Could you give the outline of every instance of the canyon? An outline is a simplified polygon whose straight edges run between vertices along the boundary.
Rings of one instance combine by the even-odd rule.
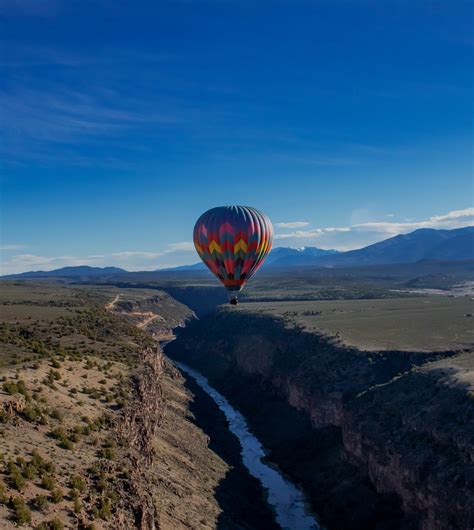
[[[0,504],[0,522],[9,529],[23,513],[7,499],[13,496],[32,508],[33,527],[56,520],[69,527],[165,529],[278,529],[270,493],[245,464],[242,439],[232,430],[230,414],[240,415],[264,452],[263,465],[281,474],[300,490],[319,526],[328,530],[471,530],[474,522],[474,359],[469,344],[472,300],[429,297],[356,301],[305,301],[244,303],[236,307],[214,307],[222,291],[192,286],[162,290],[154,288],[5,283],[2,290],[1,357],[3,385],[0,390],[0,402],[6,404],[1,427],[7,465],[0,467],[0,485],[6,492]],[[72,461],[84,485],[42,511],[35,508],[34,495],[49,496],[37,477],[25,476],[32,457],[32,442],[43,458],[57,463],[56,481],[65,491],[74,478],[62,469]],[[224,409],[198,381],[201,377],[224,398]],[[19,491],[10,474],[24,469],[26,486]],[[9,408],[9,403],[22,403],[22,391],[31,401],[27,408]],[[386,331],[404,347],[387,349]],[[178,361],[200,373],[198,379],[179,369]],[[417,323],[432,323],[433,340]],[[91,423],[101,413],[108,419],[99,425]],[[354,345],[358,341],[371,349]],[[454,344],[445,350],[440,344]]]
[[[471,377],[472,355],[470,351],[419,352],[397,351],[364,351],[344,346],[316,333],[308,333],[276,317],[252,310],[248,303],[248,310],[236,311],[224,308],[189,323],[166,348],[166,354],[199,370],[247,419],[250,426],[268,450],[268,457],[308,493],[314,510],[329,529],[372,529],[466,530],[472,528],[474,521],[474,403]]]

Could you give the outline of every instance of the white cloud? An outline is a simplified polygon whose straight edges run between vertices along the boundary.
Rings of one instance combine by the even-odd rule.
[[[304,221],[295,221],[293,222],[285,222],[275,223],[275,226],[279,228],[287,229],[296,228],[301,228],[309,225],[311,223]]]
[[[474,207],[470,207],[472,208],[467,208],[462,210],[458,210],[452,211],[445,215],[432,216],[430,219],[431,222],[441,222],[451,220],[453,219],[472,218],[474,217]]]
[[[185,242],[181,242],[170,244],[167,252],[186,251],[194,251],[195,248],[193,242],[189,242],[187,241]]]
[[[379,241],[392,236],[413,231],[422,228],[451,229],[474,225],[474,207],[459,210],[455,210],[443,215],[435,215],[420,221],[407,220],[403,222],[375,221],[357,223],[344,227],[334,227],[316,228],[308,230],[299,230],[277,234],[275,236],[275,240],[306,240],[309,244],[317,242],[318,246],[325,248],[336,248],[340,250],[346,250],[356,248]],[[340,237],[343,233],[347,237]]]
[[[350,232],[352,228],[348,227],[328,227],[324,228],[317,228],[308,230],[296,231],[289,233],[277,234],[273,237],[276,239],[280,239],[303,238],[315,238],[320,236],[324,234],[332,233],[345,232]]]
[[[198,258],[192,242],[176,242],[168,245],[167,249],[160,251],[143,251],[129,250],[119,251],[108,254],[99,254],[80,256],[44,256],[33,254],[16,254],[4,259],[0,265],[0,274],[11,274],[28,271],[41,270],[47,271],[68,266],[86,265],[99,267],[110,266],[117,266],[131,271],[138,270],[153,270],[195,262]]]
[[[26,248],[25,245],[12,244],[8,244],[6,245],[0,246],[0,251],[5,252],[19,250]]]
[[[435,215],[426,220],[418,221],[413,221],[409,220],[401,223],[391,222],[370,222],[354,225],[351,229],[368,230],[372,230],[389,234],[399,234],[423,228],[453,229],[474,224],[474,208],[465,208],[467,209],[451,211],[444,215]]]
[[[161,256],[165,253],[161,252],[151,252],[131,251],[124,251],[120,252],[112,253],[111,256],[115,258],[124,259],[135,257],[140,257],[144,258],[153,259]],[[100,256],[103,257],[105,256]]]
[[[340,250],[351,250],[377,242],[397,234],[406,233],[421,228],[451,229],[474,225],[474,207],[460,210],[454,210],[442,215],[435,215],[420,221],[406,220],[402,222],[379,221],[361,222],[348,226],[315,228],[306,230],[295,230],[275,235],[275,241],[281,241],[286,246],[316,245],[321,248],[334,248]],[[131,270],[153,270],[197,262],[198,259],[191,241],[182,241],[169,244],[164,250],[154,251],[122,250],[108,254],[99,254],[80,256],[45,256],[28,253],[14,254],[3,260],[0,267],[0,274],[10,274],[33,270],[51,270],[67,266],[87,265],[94,266],[116,266]],[[303,228],[309,224],[301,220],[293,223],[279,223],[275,225],[282,229],[290,228],[289,224],[304,223],[304,226],[293,226]],[[5,245],[2,249],[20,250],[22,245]]]

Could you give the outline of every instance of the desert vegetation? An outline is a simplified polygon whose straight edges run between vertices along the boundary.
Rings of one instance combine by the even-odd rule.
[[[65,528],[88,530],[107,528],[150,529],[162,524],[162,528],[215,527],[221,519],[231,526],[242,520],[251,527],[273,527],[273,519],[258,482],[250,476],[240,462],[240,449],[232,435],[227,434],[225,421],[217,409],[188,390],[184,379],[159,353],[157,339],[170,339],[174,328],[193,316],[193,312],[164,293],[155,290],[125,289],[91,286],[65,286],[51,283],[3,282],[0,298],[0,439],[0,525],[2,529],[21,527],[46,530]],[[210,436],[198,425],[192,411],[196,399],[199,404],[199,419],[213,435],[213,448],[209,447]],[[240,506],[248,506],[243,514]],[[194,463],[190,470],[189,457]]]
[[[7,525],[28,525],[34,528],[49,529],[77,527],[92,528],[101,521],[108,521],[120,510],[124,521],[134,518],[124,504],[119,508],[120,500],[129,486],[131,472],[128,439],[118,433],[118,426],[125,416],[128,405],[134,398],[132,375],[139,368],[141,352],[155,345],[153,339],[121,316],[105,309],[102,292],[45,285],[35,287],[7,285],[2,291],[2,310],[0,328],[0,342],[2,347],[0,379],[0,434],[2,441],[0,472],[0,519]]]

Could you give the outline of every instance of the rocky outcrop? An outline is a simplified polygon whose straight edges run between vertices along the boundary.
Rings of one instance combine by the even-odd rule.
[[[140,369],[134,378],[133,398],[124,410],[123,419],[116,428],[124,444],[128,446],[129,452],[128,456],[131,494],[129,501],[135,516],[136,527],[142,530],[155,530],[160,528],[158,511],[153,500],[153,488],[143,471],[152,467],[154,454],[153,443],[164,413],[164,406],[160,381],[163,373],[163,356],[161,352],[147,349],[140,353]]]
[[[474,526],[474,401],[466,386],[453,383],[449,378],[449,368],[439,368],[436,359],[456,359],[456,353],[386,352],[365,352],[332,344],[324,337],[285,327],[282,320],[249,312],[220,310],[197,323],[191,323],[167,349],[168,353],[202,370],[217,388],[245,413],[253,429],[270,451],[270,457],[307,490],[315,510],[330,529],[370,529],[469,530]]]
[[[171,297],[167,292],[157,291],[155,296],[139,296],[135,292],[131,292],[129,297],[123,294],[117,296],[115,300],[105,307],[123,316],[137,327],[144,330],[150,335],[158,341],[165,340],[169,340],[174,337],[173,330],[176,328],[183,327],[189,319],[195,318],[194,312],[184,305]]]

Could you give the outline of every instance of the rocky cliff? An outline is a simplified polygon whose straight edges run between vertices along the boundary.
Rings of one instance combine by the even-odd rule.
[[[108,304],[108,309],[124,317],[140,329],[145,331],[157,340],[168,340],[174,337],[173,329],[184,326],[189,319],[195,318],[194,312],[186,306],[176,300],[165,292],[156,290],[153,295],[145,294],[142,295],[137,289],[117,295],[114,301]]]
[[[286,327],[280,319],[251,312],[223,309],[189,325],[167,349],[167,353],[201,370],[222,393],[246,414],[252,428],[270,451],[269,457],[306,489],[316,512],[329,529],[373,529],[466,530],[474,527],[474,398],[466,371],[473,358],[470,352],[423,353],[419,352],[365,352],[336,345],[321,336]]]

